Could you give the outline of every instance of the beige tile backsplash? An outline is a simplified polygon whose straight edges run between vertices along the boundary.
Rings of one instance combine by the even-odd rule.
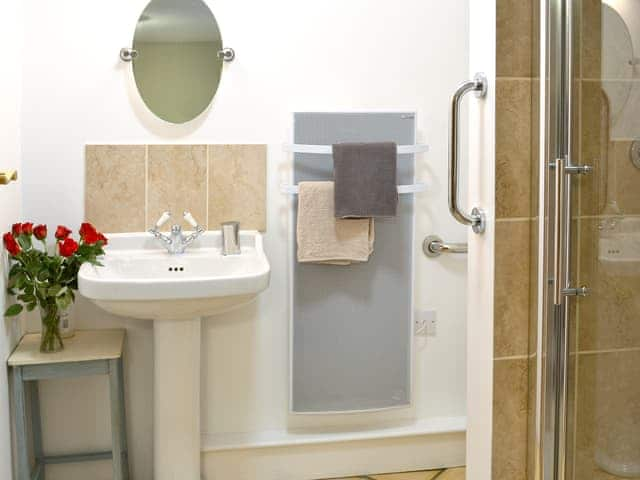
[[[266,145],[210,145],[209,150],[209,172],[208,221],[212,228],[222,222],[231,220],[240,221],[241,225],[251,225],[253,229],[262,230],[266,229],[265,207],[266,203]]]
[[[222,220],[240,220],[242,229],[266,230],[266,145],[86,145],[85,217],[100,229],[108,233],[143,231],[153,225],[164,210],[171,210],[175,219],[181,218],[183,210],[189,210],[198,222],[210,229],[216,229]]]
[[[181,217],[182,212],[189,211],[199,223],[206,224],[207,202],[207,147],[203,145],[152,145],[148,147],[147,194],[147,228],[153,226],[162,213],[168,210],[172,212],[176,220]],[[182,221],[183,228],[190,228],[186,222]],[[169,230],[170,224],[175,222],[168,222],[164,228]]]
[[[146,147],[142,145],[93,145],[86,148],[85,207],[85,218],[106,232],[142,231],[145,227],[145,183]]]

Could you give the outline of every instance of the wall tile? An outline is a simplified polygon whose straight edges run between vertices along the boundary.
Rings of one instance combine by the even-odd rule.
[[[266,230],[266,145],[209,145],[209,194],[208,203],[210,228],[214,229],[223,221],[240,221],[242,229],[253,229],[262,231]]]
[[[640,169],[633,164],[631,160],[631,150],[632,142],[628,141],[615,141],[611,143],[609,153],[611,159],[611,163],[615,166],[615,186],[614,191],[609,194],[610,198],[616,200],[621,211],[625,214],[640,214]]]
[[[531,210],[531,80],[498,80],[496,87],[496,218],[519,217],[530,217]]]
[[[639,460],[640,443],[640,383],[640,350],[595,354],[580,354],[578,368],[578,382],[575,479],[603,480],[614,479],[620,477],[607,472],[602,460],[608,458],[611,464],[620,466],[629,463],[637,464]]]
[[[149,145],[148,150],[148,188],[147,227],[151,227],[165,210],[170,210],[176,220],[181,219],[183,210],[189,210],[196,220],[206,226],[207,197],[207,176],[206,145]],[[187,223],[182,221],[183,228],[192,229]],[[164,229],[169,229],[167,224]]]
[[[581,30],[580,53],[582,64],[582,78],[600,78],[601,74],[602,40],[602,0],[583,0],[579,3],[581,11]]]
[[[580,219],[580,274],[579,283],[588,285],[592,290],[591,295],[580,299],[579,306],[579,347],[580,351],[640,347],[640,276],[640,272],[618,270],[619,265],[602,262],[599,258],[600,241],[605,236],[609,235],[607,219],[584,219]],[[625,219],[616,219],[617,223],[615,228],[622,228]]]
[[[498,221],[496,223],[494,310],[494,354],[496,358],[508,356],[527,355],[528,351],[530,280],[530,221]]]
[[[496,68],[498,77],[530,77],[532,72],[533,4],[533,0],[497,0],[497,24]]]
[[[85,219],[95,224],[99,230],[111,233],[141,231],[145,230],[145,163],[146,147],[142,145],[87,145],[85,151]]]
[[[605,99],[600,81],[582,81],[580,87],[580,98],[579,106],[580,114],[580,163],[592,166],[594,170],[591,174],[574,176],[573,183],[579,186],[580,198],[580,215],[597,215],[601,213],[605,206],[607,171],[609,167],[607,161],[609,154],[607,150],[607,112]]]
[[[493,444],[492,480],[525,480],[527,467],[527,436],[528,360],[526,357],[521,359],[494,361]]]

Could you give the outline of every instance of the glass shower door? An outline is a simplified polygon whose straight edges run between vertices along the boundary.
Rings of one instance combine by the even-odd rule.
[[[547,5],[546,145],[545,176],[545,289],[540,356],[541,378],[540,439],[541,443],[539,477],[543,479],[574,480],[640,478],[640,0],[548,0]]]

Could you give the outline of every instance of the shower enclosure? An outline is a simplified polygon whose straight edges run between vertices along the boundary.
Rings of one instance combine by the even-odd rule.
[[[533,333],[537,339],[536,376],[535,440],[529,449],[537,480],[578,480],[628,478],[640,478],[640,0],[546,0],[542,6],[540,97],[542,117],[541,199],[539,296],[540,317]]]

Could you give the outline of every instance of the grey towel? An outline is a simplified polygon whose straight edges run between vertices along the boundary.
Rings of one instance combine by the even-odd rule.
[[[397,184],[397,145],[391,141],[382,143],[341,143],[332,145],[334,168],[335,196],[335,217],[340,218],[359,218],[390,217],[396,215],[398,199]]]

